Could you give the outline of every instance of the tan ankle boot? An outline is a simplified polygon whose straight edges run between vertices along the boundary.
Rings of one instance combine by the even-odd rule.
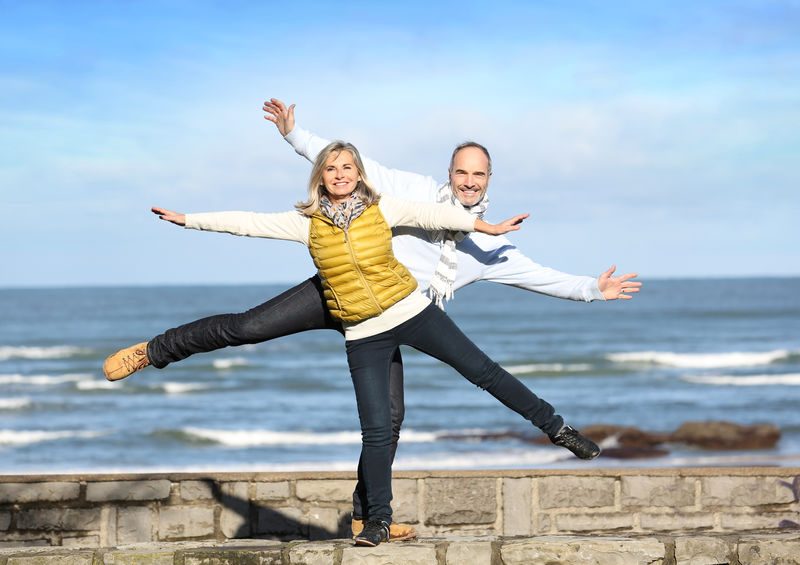
[[[416,531],[413,526],[400,523],[392,523],[389,527],[389,541],[399,541],[416,539],[417,535]],[[364,529],[364,520],[353,519],[351,525],[352,537],[357,536]]]
[[[108,381],[115,381],[120,380],[150,365],[147,355],[147,346],[148,342],[143,342],[115,352],[105,360],[103,367],[103,372]]]

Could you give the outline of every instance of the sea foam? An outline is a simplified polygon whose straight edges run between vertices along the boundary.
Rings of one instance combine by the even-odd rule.
[[[24,408],[30,406],[32,402],[30,398],[24,397],[19,398],[0,398],[0,410],[16,410]]]
[[[25,445],[56,440],[72,438],[93,438],[102,435],[102,432],[86,431],[55,431],[33,430],[18,430],[0,429],[0,445]]]
[[[729,375],[709,376],[682,376],[681,380],[692,383],[725,386],[760,386],[781,385],[796,386],[800,385],[800,374],[779,374],[775,375],[758,375],[736,376]]]
[[[588,371],[592,369],[592,365],[583,363],[575,364],[549,363],[541,363],[539,364],[526,364],[505,366],[504,368],[510,373],[515,375],[522,374],[540,373],[579,372]]]
[[[221,370],[225,370],[237,367],[245,366],[249,364],[246,358],[239,357],[223,359],[217,359],[212,362],[212,366],[216,369]]]
[[[169,394],[182,394],[201,390],[208,389],[209,385],[193,383],[165,382],[153,386],[154,389],[160,389]]]
[[[227,430],[187,427],[180,430],[185,434],[205,440],[209,440],[230,447],[272,446],[289,445],[334,445],[361,444],[361,433],[356,431],[328,432],[284,432],[268,430]],[[442,434],[431,432],[416,432],[412,430],[404,430],[402,437],[403,443],[433,442]]]
[[[70,357],[78,355],[91,353],[91,350],[77,347],[75,346],[58,346],[40,347],[32,346],[0,346],[0,360],[5,360],[17,358],[24,359],[57,359]]]
[[[82,373],[78,374],[48,375],[32,375],[10,374],[0,374],[0,384],[21,384],[41,386],[46,386],[81,381],[92,378],[91,374]]]
[[[607,355],[608,360],[619,363],[638,363],[655,364],[683,368],[705,368],[744,367],[770,364],[775,361],[789,357],[792,353],[787,350],[774,350],[765,352],[738,352],[716,353],[684,353],[649,351],[611,354]]]
[[[120,383],[112,382],[105,380],[88,380],[84,381],[78,381],[75,385],[77,389],[82,390],[100,390],[120,388]]]

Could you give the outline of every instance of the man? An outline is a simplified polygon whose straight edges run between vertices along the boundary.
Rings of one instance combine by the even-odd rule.
[[[525,256],[503,236],[444,232],[432,234],[417,228],[400,228],[394,230],[393,245],[395,255],[410,271],[417,280],[421,289],[441,308],[457,289],[480,280],[493,281],[560,298],[586,301],[623,299],[628,300],[641,288],[641,283],[632,280],[638,275],[630,274],[614,277],[615,265],[596,278],[569,275],[537,264]],[[456,147],[451,157],[447,182],[439,183],[430,177],[387,168],[369,159],[363,159],[368,177],[378,191],[410,200],[445,202],[460,206],[481,218],[488,207],[487,190],[492,172],[490,155],[486,148],[476,142],[465,142]],[[294,105],[288,106],[274,97],[264,104],[265,118],[274,123],[281,134],[300,155],[312,162],[329,141],[295,126]],[[393,370],[391,376],[393,435],[395,449],[404,415],[402,370]],[[552,442],[569,448],[580,458],[591,458],[596,455],[587,441],[575,430],[566,426]],[[361,508],[365,506],[360,481],[354,494],[353,533],[357,534],[360,528]],[[397,533],[393,539],[410,527],[402,524],[392,524]]]

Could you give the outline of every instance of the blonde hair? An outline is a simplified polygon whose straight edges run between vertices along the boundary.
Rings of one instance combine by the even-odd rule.
[[[347,151],[351,154],[358,173],[361,178],[353,193],[363,201],[366,206],[370,206],[379,200],[380,196],[368,179],[358,150],[351,144],[340,140],[336,140],[327,145],[318,155],[314,162],[309,180],[307,200],[298,202],[294,207],[306,216],[312,216],[319,210],[321,197],[326,194],[326,189],[322,181],[323,177],[323,172],[328,160],[332,155]]]

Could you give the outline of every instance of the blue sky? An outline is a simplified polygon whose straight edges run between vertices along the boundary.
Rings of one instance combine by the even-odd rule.
[[[647,277],[800,275],[800,2],[658,2],[293,2],[0,2],[0,201],[3,209],[1,286],[296,282],[312,273],[311,261],[301,245],[186,231],[156,220],[148,211],[153,204],[181,211],[242,210],[283,211],[302,197],[309,168],[262,118],[261,102],[272,95],[297,104],[298,123],[321,135],[347,139],[380,163],[445,179],[451,147],[467,138],[487,144],[494,160],[489,220],[529,211],[533,217],[512,240],[537,262],[576,274],[597,274],[612,263]]]

